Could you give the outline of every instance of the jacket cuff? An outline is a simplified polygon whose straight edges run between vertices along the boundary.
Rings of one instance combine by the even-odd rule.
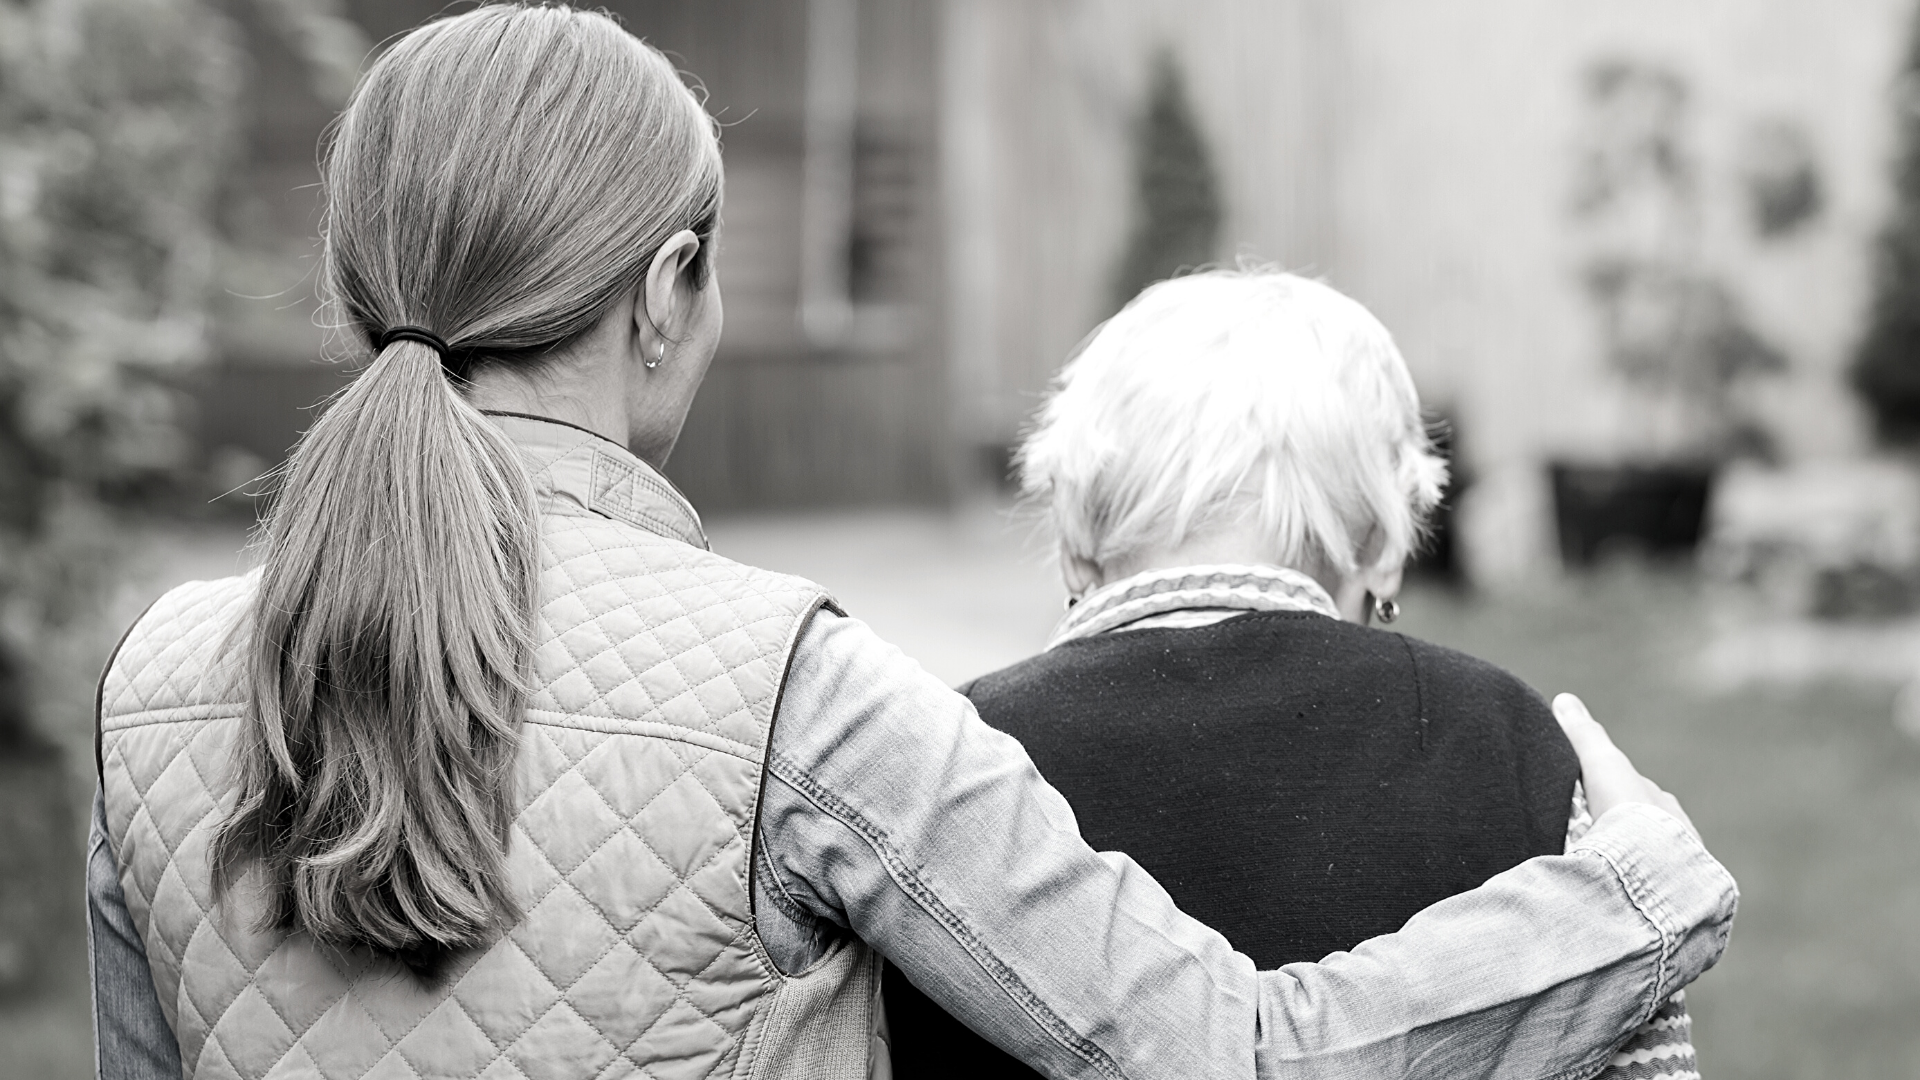
[[[1738,902],[1738,888],[1733,878],[1678,819],[1651,804],[1629,803],[1608,810],[1568,854],[1593,853],[1608,862],[1630,900],[1661,937],[1661,957],[1654,1003],[1663,1002],[1715,964],[1726,948]]]

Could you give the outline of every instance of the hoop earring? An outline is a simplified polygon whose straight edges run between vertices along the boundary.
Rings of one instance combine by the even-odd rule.
[[[657,352],[655,357],[646,361],[644,366],[650,370],[655,369],[664,361],[665,342],[663,341],[658,344]]]
[[[1391,624],[1397,619],[1399,612],[1399,607],[1396,600],[1389,598],[1372,597],[1372,612],[1375,618],[1383,624]]]

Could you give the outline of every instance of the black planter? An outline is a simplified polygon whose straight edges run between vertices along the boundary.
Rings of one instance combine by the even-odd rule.
[[[1708,466],[1680,464],[1638,465],[1587,465],[1561,462],[1550,465],[1557,528],[1562,558],[1569,567],[1590,566],[1605,553],[1625,549],[1656,557],[1691,556],[1702,536],[1713,471]]]

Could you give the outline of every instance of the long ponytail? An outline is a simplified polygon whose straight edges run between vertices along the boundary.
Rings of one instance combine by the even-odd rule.
[[[323,415],[296,450],[266,533],[264,571],[254,612],[248,677],[253,712],[241,800],[221,837],[215,865],[227,871],[257,852],[272,883],[268,919],[329,941],[362,941],[402,955],[424,957],[498,932],[517,910],[502,865],[511,817],[508,793],[526,681],[537,565],[531,493],[513,447],[448,385],[432,347],[403,340],[388,347]]]
[[[323,281],[346,326],[372,342],[396,324],[426,326],[447,340],[448,354],[409,338],[388,343],[326,410],[294,450],[264,532],[264,565],[247,637],[245,734],[236,750],[238,801],[216,836],[211,857],[220,896],[251,870],[261,872],[267,924],[335,945],[372,945],[428,975],[450,951],[494,939],[519,916],[505,861],[515,809],[512,780],[532,658],[539,568],[535,503],[516,449],[460,395],[465,375],[485,365],[535,365],[563,350],[636,285],[658,245],[680,228],[712,229],[721,193],[718,148],[711,122],[665,59],[602,16],[559,8],[495,5],[427,25],[401,41],[369,71],[337,128],[327,159]]]

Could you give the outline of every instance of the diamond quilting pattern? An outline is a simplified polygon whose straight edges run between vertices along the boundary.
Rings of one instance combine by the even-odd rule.
[[[752,944],[745,869],[761,760],[788,648],[820,594],[808,583],[763,573],[600,517],[545,517],[541,621],[532,696],[516,778],[519,808],[508,852],[526,915],[507,937],[463,964],[439,989],[425,990],[385,959],[253,927],[258,899],[243,886],[220,907],[212,901],[206,849],[228,795],[225,762],[241,724],[234,640],[257,581],[253,576],[186,585],[162,597],[128,636],[102,686],[103,772],[126,892],[191,1076],[317,1075],[332,1080],[449,1075],[526,1078],[589,1076],[707,1077],[738,1062],[747,1028],[771,985]]]
[[[533,709],[593,717],[655,716],[663,722],[757,747],[763,735],[749,703],[769,701],[784,667],[785,644],[794,629],[794,608],[810,609],[819,592],[807,583],[750,570],[757,587],[741,588],[741,567],[712,555],[680,559],[670,568],[660,566],[663,552],[691,552],[690,548],[597,518],[548,518],[542,580],[542,620],[548,630],[535,657]],[[652,625],[653,633],[638,636],[626,629],[641,619]]]
[[[102,690],[102,717],[127,717],[191,704],[205,707],[234,699],[235,652],[226,636],[242,623],[239,616],[252,596],[258,573],[212,582],[193,582],[172,590],[155,603],[120,645],[112,670],[107,673]]]

